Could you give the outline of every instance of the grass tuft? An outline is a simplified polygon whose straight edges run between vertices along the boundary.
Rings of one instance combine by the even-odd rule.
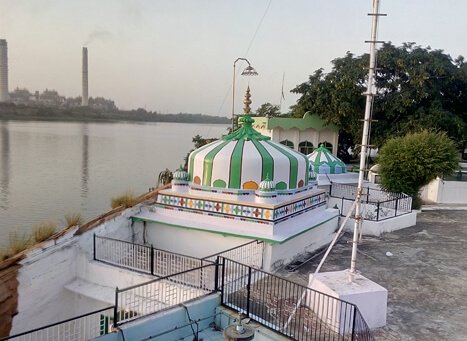
[[[9,238],[9,243],[7,247],[0,251],[0,261],[11,257],[15,255],[20,252],[25,250],[32,245],[31,237],[25,233],[20,235],[15,231],[10,233]]]
[[[126,209],[127,208],[134,206],[137,202],[137,197],[131,192],[127,192],[119,196],[115,197],[111,199],[111,206],[113,209],[118,207],[123,205]]]
[[[65,215],[66,227],[79,226],[83,224],[84,220],[81,214],[82,213],[76,212],[74,213],[69,213]]]
[[[57,230],[57,224],[53,222],[49,221],[45,221],[40,223],[35,226],[32,232],[34,241],[39,242],[41,242],[47,239],[54,234]]]

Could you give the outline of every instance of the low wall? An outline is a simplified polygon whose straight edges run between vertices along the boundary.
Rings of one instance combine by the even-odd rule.
[[[120,326],[121,332],[115,332],[93,339],[96,341],[112,341],[135,340],[142,340],[154,337],[155,340],[166,341],[180,340],[193,334],[191,327],[187,324],[190,322],[185,308],[181,305],[171,309],[167,310],[148,317],[144,319],[134,321]],[[186,307],[192,320],[198,321],[198,327],[200,331],[208,328],[210,324],[214,322],[216,307],[220,305],[220,294],[213,294],[201,299],[185,304]],[[196,331],[196,324],[192,326]],[[124,334],[124,339],[121,335]]]
[[[447,181],[437,178],[431,182],[421,190],[421,196],[422,200],[435,203],[444,204],[467,204],[467,181]]]
[[[363,235],[372,236],[379,236],[385,233],[391,232],[415,225],[417,212],[413,211],[403,215],[380,221],[374,221],[364,220],[362,226],[363,231]],[[352,233],[354,229],[355,219],[349,218],[345,224],[344,231]],[[340,217],[340,221],[343,221],[344,217]]]
[[[129,217],[140,209],[134,208],[125,211],[92,229],[78,234],[76,228],[68,230],[57,239],[43,242],[34,249],[26,251],[17,271],[17,313],[14,317],[9,335],[15,334],[46,325],[82,314],[93,310],[86,307],[75,294],[64,287],[78,277],[82,268],[92,257],[93,244],[92,240],[94,232],[98,234],[111,234],[118,230],[122,233],[126,233],[130,229],[120,227],[129,225]],[[96,306],[102,307],[102,303]]]

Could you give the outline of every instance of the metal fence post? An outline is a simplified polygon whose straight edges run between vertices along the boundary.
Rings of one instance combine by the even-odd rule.
[[[224,302],[224,294],[225,286],[224,288],[225,282],[225,259],[226,258],[222,257],[222,263],[221,280],[221,304],[225,303]]]
[[[154,248],[152,244],[151,244],[150,261],[150,267],[151,275],[154,275]]]
[[[118,287],[116,287],[115,296],[114,314],[114,326],[117,327],[118,325],[118,295],[119,291]]]
[[[352,341],[356,340],[356,333],[355,329],[356,323],[356,318],[357,308],[358,307],[354,306],[353,313],[352,331],[352,332],[351,336],[352,335],[351,339]]]
[[[93,237],[93,260],[96,260],[96,235],[94,232]]]
[[[341,202],[341,206],[340,215],[343,216],[344,216],[344,197],[342,197]]]
[[[248,275],[247,292],[247,305],[246,309],[247,317],[249,317],[250,307],[250,298],[251,288],[250,290],[251,283],[251,279],[252,269],[250,265],[248,268]]]
[[[218,291],[218,280],[219,270],[218,272],[219,264],[219,256],[217,256],[216,259],[215,267],[214,278],[214,291]]]
[[[397,216],[397,211],[399,199],[396,199],[395,208],[395,216]]]
[[[380,204],[379,200],[377,203],[377,210],[376,217],[376,221],[379,221]]]
[[[371,188],[367,187],[367,198],[366,203],[368,204],[369,203],[370,189]]]

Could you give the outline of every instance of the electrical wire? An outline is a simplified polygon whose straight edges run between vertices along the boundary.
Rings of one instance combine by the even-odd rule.
[[[185,309],[189,322],[195,323],[197,327],[197,331],[195,334],[195,331],[193,327],[193,324],[191,323],[190,324],[191,329],[194,337],[194,341],[198,341],[198,332],[199,328],[198,323],[197,321],[192,320],[187,307],[183,304],[180,305]]]
[[[251,48],[252,47],[257,35],[267,14],[272,3],[272,0],[269,0],[268,4],[257,26],[249,43],[245,53],[244,54],[244,58],[246,58]],[[219,115],[222,109],[223,108],[228,97],[231,92],[232,88],[232,84],[231,83],[227,90],[219,108],[217,114]],[[238,73],[240,70],[236,72]]]

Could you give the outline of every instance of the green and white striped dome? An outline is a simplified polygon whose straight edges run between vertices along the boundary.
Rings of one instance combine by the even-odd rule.
[[[184,181],[188,180],[188,174],[183,168],[181,164],[179,168],[173,174],[173,179],[177,180]]]
[[[272,192],[276,190],[274,182],[270,180],[268,176],[265,177],[267,178],[263,180],[259,185],[259,190],[263,192]]]
[[[243,125],[239,129],[219,140],[215,141],[196,150],[190,154],[188,172],[192,184],[210,187],[249,190],[257,190],[261,182],[267,178],[274,183],[277,190],[292,190],[308,185],[308,161],[307,157],[281,144],[271,141],[269,137],[264,136],[252,128],[253,120],[250,115],[245,115],[238,120]]]
[[[312,153],[308,155],[310,171],[310,175],[321,174],[338,174],[346,172],[346,167],[345,163],[335,156],[322,144]]]

